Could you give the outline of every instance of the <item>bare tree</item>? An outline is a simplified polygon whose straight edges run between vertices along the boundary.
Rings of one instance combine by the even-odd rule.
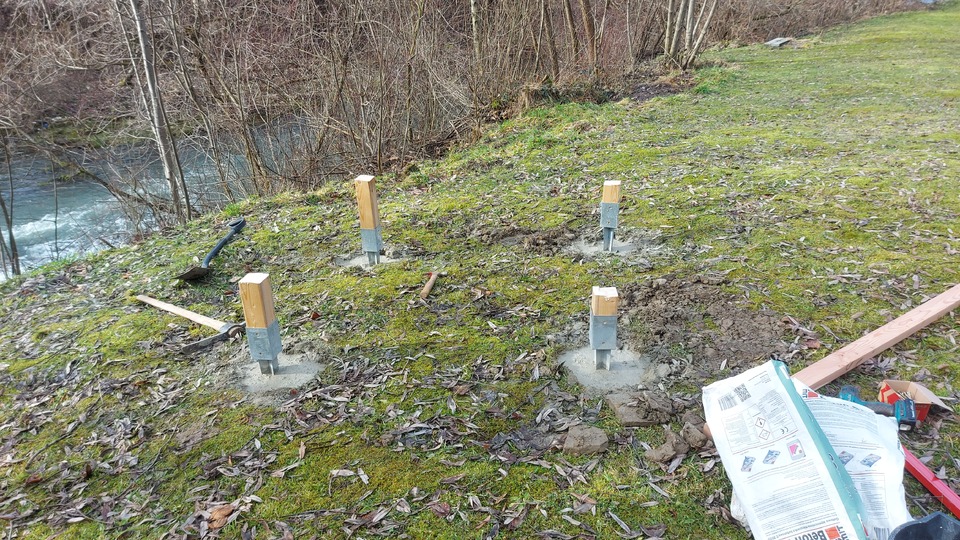
[[[21,275],[20,259],[13,227],[14,179],[12,168],[12,158],[9,148],[7,133],[0,131],[0,141],[3,145],[4,154],[8,184],[8,193],[6,199],[0,191],[0,211],[7,234],[5,239],[0,234],[0,252],[3,256],[3,272],[6,277],[8,268],[13,275]]]
[[[138,0],[129,0],[129,15],[135,27],[136,45],[139,47],[146,87],[140,86],[144,101],[148,103],[147,111],[162,164],[165,179],[169,188],[172,205],[178,221],[184,222],[193,218],[190,200],[176,146],[170,130],[166,111],[158,83],[154,59],[154,50],[150,37],[151,33],[147,22],[142,15]],[[115,0],[117,13],[122,29],[124,25],[124,11],[119,0]],[[132,53],[132,45],[130,62],[135,65],[136,61]]]
[[[682,69],[687,69],[691,67],[699,55],[718,4],[719,0],[700,0],[698,10],[698,0],[668,0],[666,8],[666,25],[663,43],[664,56]]]

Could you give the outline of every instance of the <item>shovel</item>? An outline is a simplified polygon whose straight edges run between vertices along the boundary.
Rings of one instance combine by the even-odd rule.
[[[234,236],[244,228],[245,224],[245,219],[241,217],[227,223],[231,230],[227,235],[222,238],[206,256],[199,267],[193,267],[177,276],[176,279],[187,281],[197,280],[205,276],[209,273],[209,265],[211,261],[220,251],[225,245],[231,241]]]
[[[187,345],[182,348],[182,352],[189,353],[196,352],[213,344],[241,334],[245,329],[245,323],[230,323],[217,320],[144,295],[137,295],[137,300],[185,318],[218,331],[218,334]]]

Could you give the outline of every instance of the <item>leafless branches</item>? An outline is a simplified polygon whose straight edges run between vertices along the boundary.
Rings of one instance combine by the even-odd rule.
[[[131,145],[150,139],[161,141],[157,157],[165,168],[165,195],[142,187],[148,180],[129,172],[107,180],[115,193],[132,200],[150,193],[151,200],[177,217],[220,205],[250,193],[266,194],[286,189],[311,189],[332,178],[348,177],[358,170],[386,171],[446,145],[486,118],[500,118],[525,87],[552,88],[597,83],[629,73],[642,61],[662,53],[676,68],[689,69],[709,40],[759,36],[768,28],[811,27],[891,8],[901,0],[869,0],[856,6],[822,0],[791,0],[774,4],[752,0],[399,0],[346,0],[339,2],[288,2],[280,0],[92,0],[88,2],[0,0],[0,41],[6,53],[0,61],[0,126],[31,136],[36,144],[62,144],[36,131],[36,125],[57,117],[81,127],[79,136],[98,139],[104,145]],[[191,171],[204,166],[215,181],[189,185],[175,165],[176,152],[189,148],[194,155],[209,156],[208,165],[186,162]]]

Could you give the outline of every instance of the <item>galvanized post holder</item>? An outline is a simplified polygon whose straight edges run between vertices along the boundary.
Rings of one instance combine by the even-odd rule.
[[[591,315],[589,326],[589,338],[591,348],[595,350],[596,369],[610,370],[610,353],[617,348],[617,316],[603,316]]]
[[[380,253],[383,248],[383,241],[380,226],[373,229],[360,229],[361,237],[362,250],[367,254],[370,264],[378,264],[380,261]]]
[[[279,371],[278,356],[282,349],[282,345],[278,321],[274,320],[267,328],[247,328],[247,335],[251,358],[259,362],[261,374],[274,374]]]
[[[614,232],[618,225],[619,203],[615,203],[601,202],[600,207],[600,223],[603,230],[603,249],[606,251],[611,251],[614,236]]]

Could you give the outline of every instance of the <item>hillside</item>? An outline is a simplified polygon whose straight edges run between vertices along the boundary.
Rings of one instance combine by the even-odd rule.
[[[773,49],[760,45],[710,52],[692,90],[671,96],[601,105],[569,104],[538,109],[488,130],[477,143],[378,182],[386,256],[398,260],[366,269],[337,264],[362,253],[352,184],[230,205],[226,211],[159,234],[137,245],[55,265],[0,287],[0,519],[11,537],[116,538],[324,538],[381,536],[419,538],[748,538],[747,532],[725,520],[731,488],[710,450],[660,462],[646,454],[668,438],[663,427],[624,428],[601,398],[586,395],[559,364],[564,353],[587,345],[588,299],[592,285],[618,286],[621,296],[620,339],[652,363],[646,388],[665,402],[672,434],[698,418],[700,387],[776,355],[797,370],[955,284],[960,183],[960,73],[955,69],[960,5],[954,2],[934,10],[882,17]],[[249,359],[242,339],[190,356],[179,348],[212,332],[135,301],[141,293],[226,321],[243,319],[236,281],[250,271],[270,273],[287,357],[325,365],[315,380],[297,389],[250,393],[240,387]],[[883,377],[919,380],[948,400],[956,400],[958,322],[950,315],[843,379],[870,389]],[[953,417],[935,419],[903,441],[955,486],[960,476],[954,457],[960,432]],[[619,238],[637,249],[609,256],[576,248],[600,240],[598,207],[603,180],[623,180]],[[190,287],[172,279],[212,247],[230,216],[245,216],[248,228],[215,259],[208,279]],[[610,438],[605,454],[577,456],[560,451],[568,430],[577,423],[602,428]],[[911,510],[920,516],[940,508],[912,478],[907,484]],[[425,302],[418,295],[430,271],[444,272]]]

